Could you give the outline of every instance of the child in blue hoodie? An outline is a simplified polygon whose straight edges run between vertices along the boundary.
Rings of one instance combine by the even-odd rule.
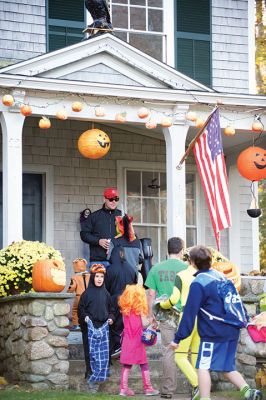
[[[226,378],[240,390],[246,400],[262,400],[262,394],[259,390],[251,389],[242,376],[236,369],[235,363],[238,341],[240,332],[240,328],[223,321],[225,313],[223,302],[217,290],[217,280],[221,280],[221,276],[217,271],[211,270],[212,256],[210,250],[203,246],[195,246],[190,251],[189,256],[190,262],[198,271],[195,275],[196,277],[191,284],[187,301],[184,310],[182,318],[174,339],[170,346],[177,350],[180,341],[188,337],[192,332],[196,317],[198,317],[198,331],[200,338],[200,345],[198,357],[196,365],[198,372],[200,395],[200,400],[210,400],[211,382],[211,378],[210,371],[223,372]],[[215,316],[215,318],[210,318],[210,315]]]

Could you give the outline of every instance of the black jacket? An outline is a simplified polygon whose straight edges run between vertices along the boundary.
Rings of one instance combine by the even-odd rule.
[[[86,329],[86,325],[85,318],[87,316],[92,320],[94,327],[98,328],[104,324],[106,320],[110,318],[114,321],[115,317],[114,318],[115,309],[109,293],[106,288],[104,282],[101,287],[96,287],[94,283],[95,274],[91,274],[89,284],[87,289],[81,295],[78,307],[78,314],[79,324],[82,330]]]
[[[96,211],[89,215],[87,219],[81,224],[81,230],[80,235],[82,240],[90,245],[90,261],[104,261],[107,257],[106,250],[99,245],[99,239],[112,239],[115,237],[116,233],[115,217],[121,215],[121,211],[117,209],[113,210],[108,210],[103,206],[101,209]]]

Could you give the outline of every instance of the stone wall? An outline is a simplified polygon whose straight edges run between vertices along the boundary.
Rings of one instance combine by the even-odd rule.
[[[24,295],[14,296],[0,299],[0,375],[4,375],[10,382],[17,382],[28,384],[37,389],[58,388],[68,388],[69,384],[68,369],[69,371],[69,354],[67,337],[69,333],[68,324],[69,324],[68,315],[70,307],[66,300],[74,296],[72,294],[52,293],[30,293]]]

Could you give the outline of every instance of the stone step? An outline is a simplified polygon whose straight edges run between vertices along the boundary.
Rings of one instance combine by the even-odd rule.
[[[76,390],[84,392],[88,392],[88,389],[86,381],[84,377],[85,365],[83,360],[70,360],[69,379],[70,377],[70,389]],[[111,394],[117,394],[119,389],[121,368],[118,360],[114,360],[110,370],[110,376],[108,380],[100,385],[99,391]],[[149,365],[151,376],[151,380],[154,387],[159,389],[162,375],[162,368],[160,360],[149,360]],[[141,372],[139,366],[133,366],[129,379],[129,384],[136,393],[143,393],[143,386],[141,376]],[[190,392],[190,385],[184,377],[180,370],[178,370],[177,386],[178,385],[177,393],[182,394],[186,394]]]

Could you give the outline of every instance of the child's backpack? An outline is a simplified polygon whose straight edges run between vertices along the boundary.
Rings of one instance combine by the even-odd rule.
[[[220,321],[234,326],[240,328],[246,327],[249,319],[245,308],[242,302],[241,298],[234,285],[233,282],[226,278],[221,274],[219,274],[219,279],[217,276],[217,271],[215,275],[211,273],[201,273],[216,281],[217,292],[221,299],[223,303],[224,309],[225,314],[223,318],[213,315],[206,311],[205,309],[201,308],[201,311],[208,315],[210,319],[215,319]]]

